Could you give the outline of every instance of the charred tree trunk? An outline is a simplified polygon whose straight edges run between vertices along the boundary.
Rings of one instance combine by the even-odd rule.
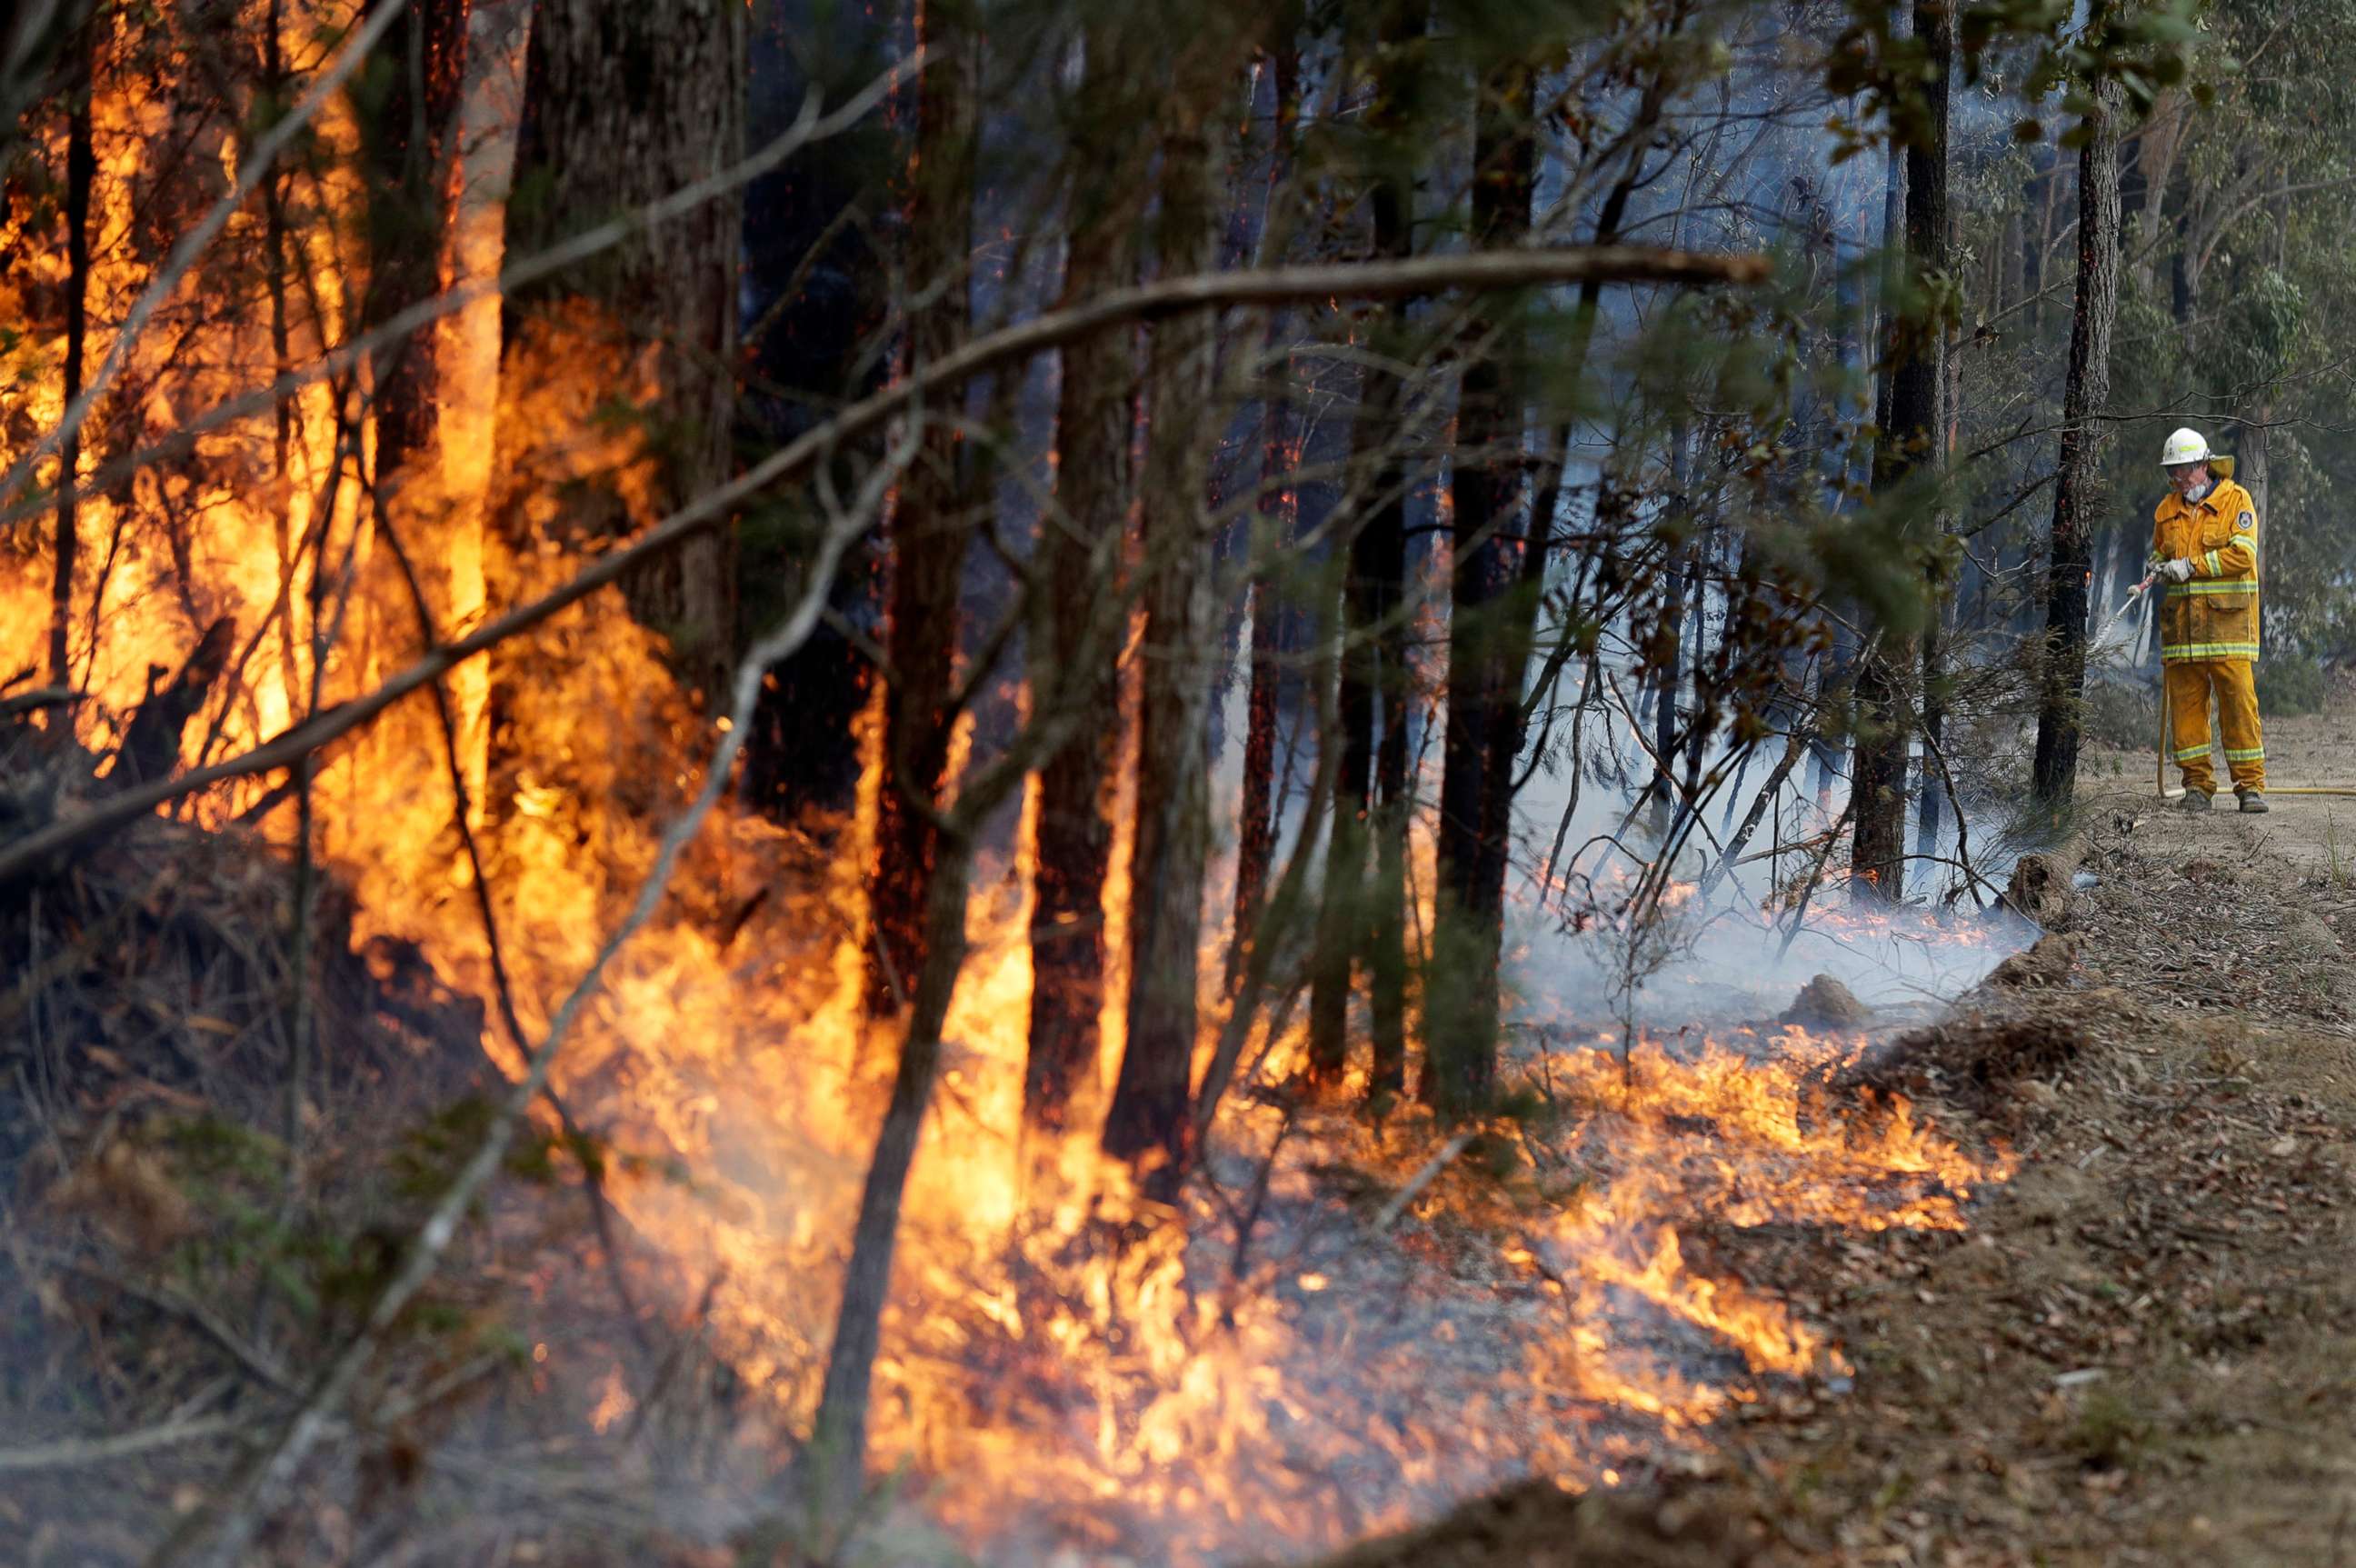
[[[1251,562],[1249,670],[1235,907],[1226,983],[1231,992],[1240,983],[1264,902],[1277,841],[1276,755],[1284,604],[1277,587],[1273,561],[1287,553],[1298,516],[1297,490],[1284,478],[1294,469],[1293,413],[1287,385],[1270,391],[1263,409],[1261,463]],[[1273,65],[1276,118],[1269,184],[1271,203],[1290,177],[1292,138],[1299,117],[1300,54],[1289,37],[1280,40]],[[1267,339],[1274,347],[1284,317],[1271,313]]]
[[[1355,539],[1348,550],[1347,580],[1330,626],[1340,646],[1338,691],[1332,733],[1319,742],[1336,747],[1337,763],[1332,782],[1333,808],[1312,963],[1308,1053],[1310,1079],[1324,1087],[1338,1083],[1347,1067],[1348,1013],[1355,961],[1364,927],[1363,889],[1365,850],[1371,829],[1374,747],[1374,679],[1372,650],[1365,643],[1362,556]],[[1354,460],[1369,445],[1363,432],[1376,429],[1376,396],[1367,394],[1353,445]],[[1361,535],[1374,524],[1362,521],[1357,529]]]
[[[1408,726],[1411,693],[1404,598],[1407,568],[1405,475],[1387,465],[1378,482],[1387,492],[1353,554],[1363,561],[1364,605],[1376,659],[1381,737],[1375,757],[1375,798],[1370,816],[1374,852],[1365,933],[1372,1052],[1369,1094],[1380,1100],[1405,1092],[1408,970],[1405,865],[1412,802],[1408,782]],[[1398,224],[1397,256],[1408,254],[1406,224]]]
[[[2108,395],[2111,341],[2118,298],[2120,199],[2118,163],[2120,100],[2115,86],[2100,84],[2084,122],[2087,138],[2080,152],[2078,269],[2051,531],[2046,599],[2046,643],[2033,782],[2040,802],[2056,809],[2074,792],[2079,752],[2088,628],[2088,580],[2094,524],[2099,516],[2100,466],[2106,431],[2098,417]],[[2100,26],[2104,8],[2097,6],[2094,25]]]
[[[1438,1107],[1472,1111],[1486,1101],[1494,1084],[1499,1019],[1503,914],[1511,858],[1515,771],[1526,734],[1529,697],[1526,692],[1548,562],[1555,513],[1560,504],[1562,471],[1558,466],[1553,480],[1532,499],[1519,541],[1499,530],[1502,549],[1496,566],[1505,580],[1488,607],[1487,657],[1496,682],[1484,732],[1479,738],[1479,784],[1470,843],[1470,870],[1462,899],[1473,937],[1464,1022],[1435,1036],[1436,1069],[1429,1073],[1423,1095]],[[1622,139],[1635,150],[1599,207],[1591,243],[1616,243],[1631,201],[1645,179],[1644,156],[1670,99],[1670,67],[1664,63],[1648,81]],[[1568,344],[1547,369],[1552,376],[1572,381],[1584,373],[1601,313],[1601,281],[1581,284]],[[1518,163],[1506,187],[1494,194],[1502,206],[1496,220],[1526,223],[1535,192],[1535,163],[1526,172]],[[1502,400],[1492,413],[1517,442],[1522,426],[1517,404]],[[1483,504],[1493,509],[1510,507],[1511,488],[1493,489]],[[1673,38],[1689,18],[1681,8],[1668,18],[1667,34]],[[1443,832],[1453,831],[1446,823],[1451,812],[1443,798]],[[1440,883],[1444,896],[1451,876],[1443,869]]]
[[[68,250],[68,274],[65,301],[66,334],[61,406],[70,408],[80,394],[83,381],[90,270],[89,212],[95,166],[91,101],[93,89],[93,28],[84,27],[70,46],[76,53],[74,79],[66,89],[70,94],[65,212]],[[51,684],[63,689],[72,685],[69,633],[72,615],[73,576],[79,547],[77,488],[81,446],[79,425],[61,444],[59,462],[48,659]]]
[[[1491,351],[1465,367],[1458,419],[1458,441],[1472,457],[1454,466],[1448,687],[1437,845],[1438,914],[1426,1000],[1428,1052],[1420,1097],[1451,1120],[1482,1110],[1495,1078],[1505,844],[1490,841],[1506,819],[1491,808],[1493,796],[1510,793],[1518,738],[1519,667],[1509,662],[1510,639],[1500,623],[1513,574],[1508,534],[1524,497],[1524,411],[1516,362],[1523,345],[1508,328]],[[1476,117],[1472,202],[1474,242],[1485,249],[1517,245],[1528,233],[1536,183],[1536,144],[1530,129],[1533,73],[1515,64],[1484,87]],[[1501,773],[1493,759],[1509,730],[1517,736]],[[1501,869],[1494,883],[1483,869],[1493,864]]]
[[[680,0],[655,6],[625,0],[539,0],[533,19],[505,251],[511,258],[534,254],[583,229],[714,174],[742,157],[745,9],[731,0]],[[730,472],[742,199],[723,196],[640,233],[614,252],[509,299],[503,377],[553,382],[567,375],[614,378],[589,389],[598,404],[618,394],[638,402],[641,423],[631,460],[651,468],[653,504],[664,508],[706,490]],[[632,575],[624,586],[634,615],[669,638],[681,676],[698,692],[717,692],[734,659],[733,533],[723,527],[701,534]],[[569,418],[552,432],[549,407],[520,408],[541,386],[506,388],[497,442],[503,490],[494,524],[508,554],[544,546],[518,514],[525,496],[573,479],[565,541],[591,548],[646,524],[610,480],[582,495],[577,475],[548,472],[555,446],[584,434]],[[463,16],[418,25],[416,58],[426,70],[422,113],[451,61],[434,58],[435,41]],[[430,411],[430,381],[415,419]]]
[[[470,0],[412,0],[398,12],[351,91],[355,124],[359,128],[368,274],[359,308],[360,326],[369,330],[438,292],[456,196],[457,125],[466,81]],[[437,463],[441,373],[438,325],[428,325],[382,347],[371,359],[369,410],[375,436],[365,491],[381,548],[362,558],[364,606],[397,606],[404,591],[402,557],[428,564],[419,584],[434,621],[454,624],[457,605],[476,596],[445,562],[478,560],[477,553],[448,550],[455,521]],[[432,722],[413,706],[381,722],[369,740],[369,768],[400,790],[437,791],[442,786]],[[398,666],[427,651],[421,630],[409,617],[387,612],[368,626],[362,646],[370,663]]]
[[[1347,1057],[1347,1012],[1354,961],[1363,960],[1369,978],[1373,1049],[1371,1093],[1394,1095],[1405,1086],[1404,835],[1407,830],[1405,630],[1398,618],[1405,569],[1405,474],[1392,450],[1406,389],[1383,369],[1369,367],[1363,374],[1360,407],[1354,427],[1352,475],[1367,494],[1364,513],[1349,537],[1340,631],[1344,640],[1336,712],[1340,757],[1324,894],[1312,963],[1309,1053],[1312,1078],[1329,1083],[1339,1079]],[[1413,167],[1389,142],[1401,124],[1406,47],[1426,29],[1425,8],[1410,0],[1394,0],[1381,25],[1381,52],[1385,61],[1367,129],[1383,142],[1369,195],[1376,256],[1399,259],[1412,252]],[[1403,306],[1391,305],[1377,317],[1381,330],[1396,334],[1406,324]],[[1368,849],[1375,851],[1374,876],[1365,875]]]
[[[904,988],[924,964],[925,912],[937,836],[929,817],[945,787],[953,715],[949,713],[963,571],[972,526],[963,505],[970,489],[960,469],[961,446],[951,424],[937,421],[923,433],[917,456],[901,485],[887,532],[892,564],[888,615],[891,665],[883,740],[884,765],[874,859],[869,881],[871,922],[869,1006],[879,1016],[898,1009]],[[934,59],[920,85],[913,192],[908,208],[908,274],[916,289],[936,291],[936,298],[914,311],[908,329],[908,361],[920,366],[952,352],[969,329],[969,267],[981,42],[958,6],[925,8],[922,41]]]
[[[1889,626],[1864,652],[1857,671],[1858,733],[1852,758],[1852,885],[1861,893],[1890,902],[1903,897],[1907,785],[1914,727],[1909,694],[1921,650],[1913,637]],[[1928,127],[1920,144],[1907,148],[1905,207],[1907,263],[1913,277],[1927,279],[1944,265],[1947,220],[1949,98],[1955,35],[1954,13],[1943,0],[1914,0],[1915,33],[1926,41],[1931,72],[1923,87]],[[1907,483],[1924,465],[1937,462],[1945,337],[1937,323],[1903,324],[1890,379],[1890,418],[1876,459],[1876,492],[1887,496]],[[1919,532],[1909,522],[1902,533],[1910,545],[1920,547]]]
[[[455,198],[453,173],[456,124],[464,89],[471,0],[411,0],[388,29],[357,97],[367,168],[367,228],[369,274],[361,311],[363,328],[373,328],[440,290],[442,252]],[[380,350],[374,360],[375,478],[379,505],[397,488],[398,478],[412,457],[435,446],[437,370],[430,325]]]
[[[1108,797],[1118,743],[1117,658],[1083,669],[1076,659],[1100,596],[1113,589],[1131,491],[1132,395],[1137,378],[1133,333],[1110,332],[1083,340],[1064,350],[1060,395],[1056,510],[1043,527],[1036,567],[1049,589],[1049,603],[1041,606],[1033,691],[1041,706],[1078,704],[1084,714],[1074,739],[1041,768],[1025,1120],[1033,1127],[1061,1133],[1076,1088],[1098,1058],[1106,980],[1103,894],[1112,844]],[[1075,193],[1064,295],[1073,305],[1135,280],[1136,149],[1120,148],[1092,166],[1121,179],[1083,177]],[[1126,102],[1126,63],[1115,54],[1116,28],[1091,29],[1080,113],[1092,137],[1119,136],[1134,119]]]
[[[1211,532],[1204,506],[1216,423],[1211,398],[1215,322],[1198,313],[1156,325],[1151,343],[1149,401],[1151,432],[1140,501],[1144,623],[1127,1042],[1102,1135],[1105,1152],[1136,1165],[1150,1197],[1174,1198],[1189,1152],[1191,1070],[1197,1036],[1197,988],[1204,873],[1209,841],[1206,712],[1213,632],[1210,607]],[[1219,238],[1222,107],[1238,49],[1236,28],[1214,24],[1194,38],[1174,63],[1160,131],[1160,262],[1163,277],[1194,275],[1213,267]]]
[[[496,611],[569,578],[581,556],[604,550],[719,482],[730,470],[741,202],[730,196],[637,232],[617,248],[505,297],[494,456],[482,532],[486,602]],[[505,244],[508,257],[531,256],[615,215],[713,175],[741,158],[745,10],[736,0],[540,0],[532,20]],[[497,857],[523,853],[519,836],[555,831],[509,807],[528,783],[560,794],[623,783],[622,809],[651,814],[668,800],[672,738],[642,719],[613,732],[620,755],[573,758],[552,737],[576,723],[583,702],[607,702],[624,720],[647,714],[644,693],[582,655],[591,622],[585,609],[559,621],[549,635],[502,644],[486,671],[483,805]],[[709,694],[734,657],[733,530],[722,525],[624,580],[621,596],[636,618],[668,637],[669,660],[683,686]]]

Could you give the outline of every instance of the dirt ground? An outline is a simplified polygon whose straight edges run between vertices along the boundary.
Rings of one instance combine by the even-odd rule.
[[[2156,800],[2150,754],[2096,760],[2087,770],[2083,835],[2056,880],[2074,890],[2048,922],[2059,934],[1935,1028],[1891,1048],[1874,1071],[1917,1090],[1955,1133],[2009,1144],[2019,1173],[1976,1208],[1967,1233],[1726,1234],[1697,1238],[1754,1281],[1815,1281],[1794,1302],[1836,1335],[1856,1369],[1853,1384],[1771,1393],[1716,1435],[1715,1446],[1641,1495],[1574,1498],[1540,1487],[1484,1500],[1412,1537],[1357,1549],[1350,1568],[1429,1563],[1892,1564],[2356,1564],[2356,800],[2277,795],[2270,814],[2183,816]],[[2269,726],[2274,784],[2356,785],[2356,700],[2329,714]]]

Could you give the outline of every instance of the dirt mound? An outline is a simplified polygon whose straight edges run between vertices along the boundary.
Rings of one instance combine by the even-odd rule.
[[[2084,943],[2082,933],[2049,933],[2029,949],[2005,960],[1981,982],[1984,986],[2004,990],[2045,989],[2066,984]]]
[[[1703,1494],[1569,1491],[1538,1480],[1472,1501],[1431,1525],[1359,1546],[1321,1563],[1318,1568],[1740,1568],[1765,1562],[1757,1525]]]
[[[1932,1097],[1986,1117],[2001,1119],[2016,1101],[2016,1090],[2030,1080],[2042,1080],[2068,1071],[2089,1048],[2089,1036],[2073,1018],[2048,1012],[2005,1016],[1969,1014],[1906,1034],[1872,1051],[1832,1079],[1836,1092],[1903,1093],[1911,1098]]]
[[[2203,887],[2228,888],[2239,886],[2243,879],[2238,868],[2220,859],[2203,856],[2186,861],[2179,869],[2185,879]]]
[[[1799,993],[1791,1007],[1779,1016],[1779,1022],[1806,1027],[1861,1027],[1872,1019],[1872,1009],[1861,1002],[1844,983],[1828,974],[1818,973]]]
[[[2291,956],[2309,960],[2336,960],[2344,956],[2342,946],[2337,935],[2327,922],[2310,910],[2296,909],[2285,914],[2281,929],[2285,948]]]
[[[2024,917],[2051,930],[2062,929],[2067,922],[2072,906],[2075,858],[2070,853],[2026,854],[2016,863],[2002,901]]]

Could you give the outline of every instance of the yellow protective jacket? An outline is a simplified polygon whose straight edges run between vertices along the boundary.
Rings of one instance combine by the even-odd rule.
[[[2159,617],[2163,661],[2255,660],[2259,650],[2258,521],[2253,498],[2233,479],[2219,478],[2201,502],[2189,503],[2172,490],[2160,503],[2155,514],[2153,550],[2161,560],[2186,558],[2193,563],[2194,577],[2185,584],[2169,584]]]

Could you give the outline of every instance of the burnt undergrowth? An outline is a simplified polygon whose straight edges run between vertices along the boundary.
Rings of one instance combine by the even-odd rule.
[[[354,1337],[432,1204],[480,1139],[504,1080],[484,1051],[485,1006],[445,983],[415,943],[360,933],[352,894],[332,870],[313,875],[307,931],[295,934],[294,858],[247,826],[209,828],[155,816],[0,892],[0,1510],[15,1537],[8,1562],[103,1564],[140,1563],[305,1399],[331,1356]],[[664,1562],[677,1509],[645,1505],[655,1477],[706,1456],[724,1423],[697,1312],[629,1268],[632,1236],[609,1209],[598,1224],[583,1200],[592,1172],[628,1165],[592,1134],[548,1115],[515,1144],[498,1195],[463,1231],[450,1267],[394,1323],[334,1460],[307,1477],[307,1506],[285,1510],[257,1562],[423,1561],[480,1553],[521,1508],[536,1538]],[[107,789],[113,765],[22,726],[2,732],[0,832],[23,828]]]

